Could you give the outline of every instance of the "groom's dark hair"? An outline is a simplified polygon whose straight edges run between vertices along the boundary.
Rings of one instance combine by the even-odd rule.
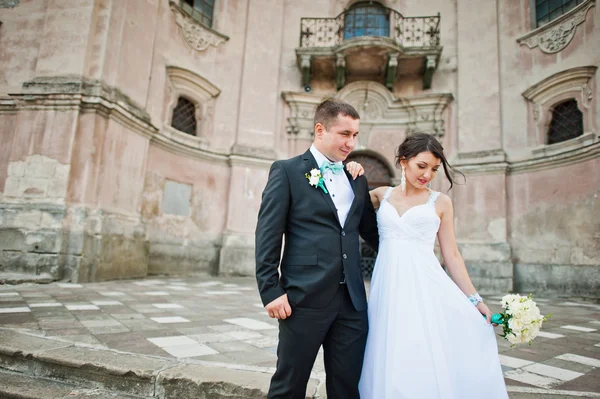
[[[314,126],[318,123],[322,124],[327,129],[329,129],[330,125],[340,114],[354,119],[360,119],[359,114],[353,106],[343,101],[336,99],[326,99],[317,106],[314,118]]]

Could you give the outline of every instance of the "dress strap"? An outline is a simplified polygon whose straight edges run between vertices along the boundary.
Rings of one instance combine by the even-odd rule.
[[[429,204],[433,205],[439,196],[440,194],[440,192],[435,191],[431,190],[430,192],[430,196],[427,202],[427,204]]]
[[[387,201],[394,187],[388,187],[388,188],[384,194],[383,201]]]

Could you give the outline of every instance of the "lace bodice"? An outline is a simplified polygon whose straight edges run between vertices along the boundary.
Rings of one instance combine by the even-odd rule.
[[[426,203],[414,206],[410,208],[401,215],[399,215],[395,207],[387,201],[394,187],[390,187],[386,192],[383,199],[380,204],[377,217],[379,233],[381,241],[391,239],[399,243],[403,242],[428,244],[433,249],[436,237],[440,224],[440,220],[435,210],[435,202],[441,193],[434,191],[430,191],[430,196]]]

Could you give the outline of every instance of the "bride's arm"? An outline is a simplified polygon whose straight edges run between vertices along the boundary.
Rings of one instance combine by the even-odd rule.
[[[388,187],[389,186],[383,186],[372,190],[369,192],[372,204],[376,211],[379,207],[382,199]]]
[[[467,297],[477,292],[469,276],[463,259],[459,251],[457,246],[453,223],[454,218],[453,205],[451,200],[446,194],[441,194],[436,203],[436,210],[440,216],[441,222],[438,234],[438,239],[445,264],[449,271],[454,281]],[[487,316],[489,323],[491,315],[491,310],[482,302],[477,305],[478,310],[483,314]]]

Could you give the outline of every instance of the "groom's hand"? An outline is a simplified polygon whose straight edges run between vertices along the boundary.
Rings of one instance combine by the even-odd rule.
[[[281,319],[285,319],[291,315],[292,311],[291,307],[289,304],[287,294],[284,294],[271,302],[265,306],[266,311],[267,309],[268,315],[272,318]]]

